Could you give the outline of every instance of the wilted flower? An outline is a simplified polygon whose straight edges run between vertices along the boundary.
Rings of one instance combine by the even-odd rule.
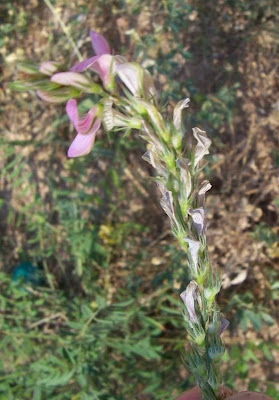
[[[197,294],[198,286],[196,282],[195,281],[191,281],[188,285],[185,291],[183,291],[180,295],[180,296],[184,303],[188,312],[189,316],[191,322],[195,323],[198,321],[197,318],[195,308],[195,301],[197,298]]]
[[[210,182],[208,180],[204,180],[206,181],[203,181],[200,188],[198,192],[198,204],[199,206],[203,206],[205,201],[205,193],[210,190],[212,186]]]
[[[180,173],[181,181],[183,185],[182,190],[186,200],[189,196],[191,192],[192,188],[192,179],[189,166],[190,166],[190,161],[185,158],[181,158],[176,161],[177,166],[180,170]]]
[[[150,164],[155,169],[157,169],[157,166],[155,160],[155,154],[153,150],[152,151],[152,147],[151,149],[145,152],[142,156],[142,158]]]
[[[173,112],[173,123],[177,131],[181,132],[182,130],[182,110],[185,108],[189,107],[190,98],[187,98],[186,99],[179,101],[176,105]]]
[[[160,153],[164,152],[164,147],[161,142],[158,138],[154,133],[150,126],[148,125],[144,119],[143,118],[142,123],[140,135],[143,139],[150,143],[152,147],[157,154],[160,152]]]
[[[81,118],[79,117],[76,100],[72,99],[67,102],[66,111],[77,132],[77,134],[70,147],[68,151],[68,157],[76,157],[88,154],[92,148],[94,144],[96,134],[101,124],[101,120],[99,117],[99,111],[98,106],[95,106],[90,109],[86,115]]]
[[[198,254],[200,247],[200,242],[189,238],[184,238],[184,241],[188,243],[190,255],[191,257],[192,263],[194,267],[195,273],[197,272],[198,264]]]
[[[190,209],[188,212],[189,214],[192,218],[195,229],[198,234],[199,235],[203,234],[205,230],[205,222],[204,209],[202,208],[197,208],[195,209]]]
[[[204,155],[209,154],[208,150],[212,142],[211,141],[206,135],[206,132],[201,130],[198,128],[193,128],[193,134],[197,141],[198,142],[195,148],[195,155],[194,166],[196,166],[199,162],[204,156]]]
[[[160,160],[156,151],[156,149],[154,145],[151,145],[150,149],[143,154],[142,157],[142,158],[150,164],[153,168],[157,170],[157,171],[160,175],[161,176],[166,178],[167,174],[167,171],[160,161]]]
[[[160,201],[161,206],[170,219],[172,223],[174,223],[173,222],[177,224],[173,203],[173,196],[171,191],[166,190],[163,194],[163,196]]]

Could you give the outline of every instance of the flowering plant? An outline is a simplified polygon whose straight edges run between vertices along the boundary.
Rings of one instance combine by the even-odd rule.
[[[111,54],[110,48],[105,39],[95,32],[90,31],[91,41],[96,55],[76,64],[68,71],[63,71],[63,66],[51,61],[46,61],[38,67],[28,64],[21,65],[29,77],[27,81],[15,82],[14,87],[21,90],[37,90],[38,96],[45,101],[57,103],[66,102],[66,112],[77,133],[68,150],[68,157],[84,156],[90,152],[94,144],[96,135],[102,124],[105,130],[138,130],[140,135],[147,143],[147,150],[143,157],[156,171],[155,181],[161,193],[161,206],[169,218],[172,232],[182,249],[186,253],[191,280],[185,290],[180,294],[184,307],[183,312],[189,345],[185,362],[193,374],[205,400],[215,400],[219,398],[219,391],[222,381],[220,374],[220,362],[225,349],[220,336],[228,326],[228,321],[222,317],[215,300],[221,286],[218,273],[212,269],[209,258],[206,236],[205,196],[211,185],[208,180],[200,181],[200,173],[204,165],[204,156],[208,154],[211,143],[205,132],[198,128],[193,128],[193,135],[186,135],[182,121],[183,110],[189,106],[189,99],[182,100],[175,106],[171,119],[162,113],[158,104],[158,95],[150,73],[137,63],[127,61],[124,57]],[[84,94],[95,94],[100,100],[82,116],[79,115],[77,99]],[[88,74],[93,71],[99,76],[98,83]]]

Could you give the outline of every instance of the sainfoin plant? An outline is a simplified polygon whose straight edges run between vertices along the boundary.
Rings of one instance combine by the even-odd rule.
[[[138,130],[140,137],[147,142],[147,151],[142,156],[154,169],[156,173],[154,179],[161,193],[161,206],[169,218],[172,232],[186,256],[191,281],[180,295],[182,301],[183,313],[187,335],[187,350],[184,358],[187,366],[192,373],[201,391],[204,400],[215,400],[220,398],[220,389],[222,382],[220,371],[220,362],[225,349],[220,336],[230,323],[221,315],[215,299],[222,285],[217,271],[212,268],[209,257],[206,234],[205,196],[211,185],[208,180],[201,181],[200,173],[205,164],[204,158],[209,152],[211,141],[203,130],[195,127],[192,133],[185,133],[182,115],[185,109],[189,107],[189,99],[184,99],[177,103],[171,117],[161,112],[158,101],[159,97],[150,73],[139,64],[127,61],[124,57],[111,54],[110,48],[105,39],[92,30],[90,36],[95,55],[74,65],[70,70],[65,72],[57,62],[45,61],[37,68],[28,64],[22,65],[26,77],[25,81],[13,83],[15,88],[25,90],[37,90],[38,96],[45,101],[57,103],[66,102],[66,112],[76,131],[76,135],[68,150],[68,157],[77,157],[87,155],[94,145],[95,139],[102,124],[105,130],[122,130],[127,133],[132,129]],[[99,100],[85,115],[79,115],[78,100],[83,94],[95,94]],[[99,81],[97,84],[93,73],[97,74]]]

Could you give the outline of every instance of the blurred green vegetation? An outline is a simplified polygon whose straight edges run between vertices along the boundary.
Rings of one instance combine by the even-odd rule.
[[[0,399],[23,400],[64,399],[75,400],[170,399],[194,384],[181,361],[185,344],[185,333],[180,311],[179,294],[188,281],[184,258],[172,240],[165,224],[164,214],[159,209],[147,166],[139,161],[145,147],[133,133],[123,140],[119,134],[99,136],[95,148],[88,157],[66,161],[65,152],[73,135],[62,107],[43,105],[34,94],[23,95],[7,91],[5,101],[0,107],[3,118],[0,142],[1,165],[0,178],[1,253],[0,298],[1,326]],[[95,2],[83,0],[70,4],[64,0],[51,1],[83,53],[90,52],[87,37],[89,27],[97,28],[111,39],[115,51],[122,54],[126,52],[150,68],[162,93],[162,105],[171,104],[187,95],[191,97],[192,108],[184,119],[188,130],[196,124],[207,130],[215,143],[206,173],[215,184],[214,198],[226,204],[226,212],[218,227],[223,230],[233,211],[230,201],[240,202],[243,196],[262,210],[260,222],[244,228],[266,256],[262,262],[263,274],[255,284],[252,263],[248,283],[229,288],[220,297],[221,310],[231,321],[230,332],[225,336],[229,346],[224,358],[225,383],[230,387],[264,391],[275,399],[279,399],[273,367],[278,345],[262,332],[276,327],[275,314],[278,291],[278,275],[273,267],[278,259],[276,220],[278,216],[278,199],[270,189],[264,197],[256,198],[257,189],[270,181],[270,177],[254,173],[249,196],[244,193],[248,180],[241,180],[243,169],[253,175],[243,160],[252,159],[261,150],[250,149],[251,138],[246,117],[258,113],[246,99],[252,84],[239,61],[246,49],[247,64],[255,49],[249,47],[256,35],[270,34],[271,56],[278,47],[278,32],[273,28],[278,16],[278,4],[271,0],[260,2],[218,1],[215,9],[207,1],[165,0],[161,2],[142,0]],[[4,82],[15,78],[16,68],[11,71],[10,64],[20,58],[32,58],[37,62],[61,57],[70,66],[74,61],[67,41],[55,19],[42,1],[7,1],[0,9],[3,20],[0,30],[0,40]],[[15,266],[26,261],[35,266],[39,279],[15,279]],[[224,155],[230,155],[232,143],[237,151],[218,174],[218,164]],[[259,108],[264,117],[273,109],[274,97],[265,99],[268,109],[259,103]],[[271,133],[266,156],[275,158]],[[245,153],[238,165],[233,163],[244,147]],[[268,372],[262,383],[260,366]],[[262,138],[261,129],[255,135]]]

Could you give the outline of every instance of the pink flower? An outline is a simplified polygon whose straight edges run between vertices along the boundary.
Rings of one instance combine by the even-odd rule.
[[[100,77],[104,83],[105,86],[109,86],[111,82],[111,77],[114,72],[113,57],[111,54],[110,48],[106,40],[96,32],[91,30],[90,34],[92,46],[97,56],[94,56],[76,64],[71,68],[71,72],[82,72],[89,68],[97,72]]]
[[[94,144],[96,134],[99,129],[101,124],[101,120],[98,116],[98,107],[96,106],[92,107],[81,119],[79,116],[77,107],[77,103],[75,99],[70,99],[67,103],[66,107],[66,111],[77,132],[77,134],[70,147],[68,151],[68,157],[76,157],[88,154],[92,148]]]

